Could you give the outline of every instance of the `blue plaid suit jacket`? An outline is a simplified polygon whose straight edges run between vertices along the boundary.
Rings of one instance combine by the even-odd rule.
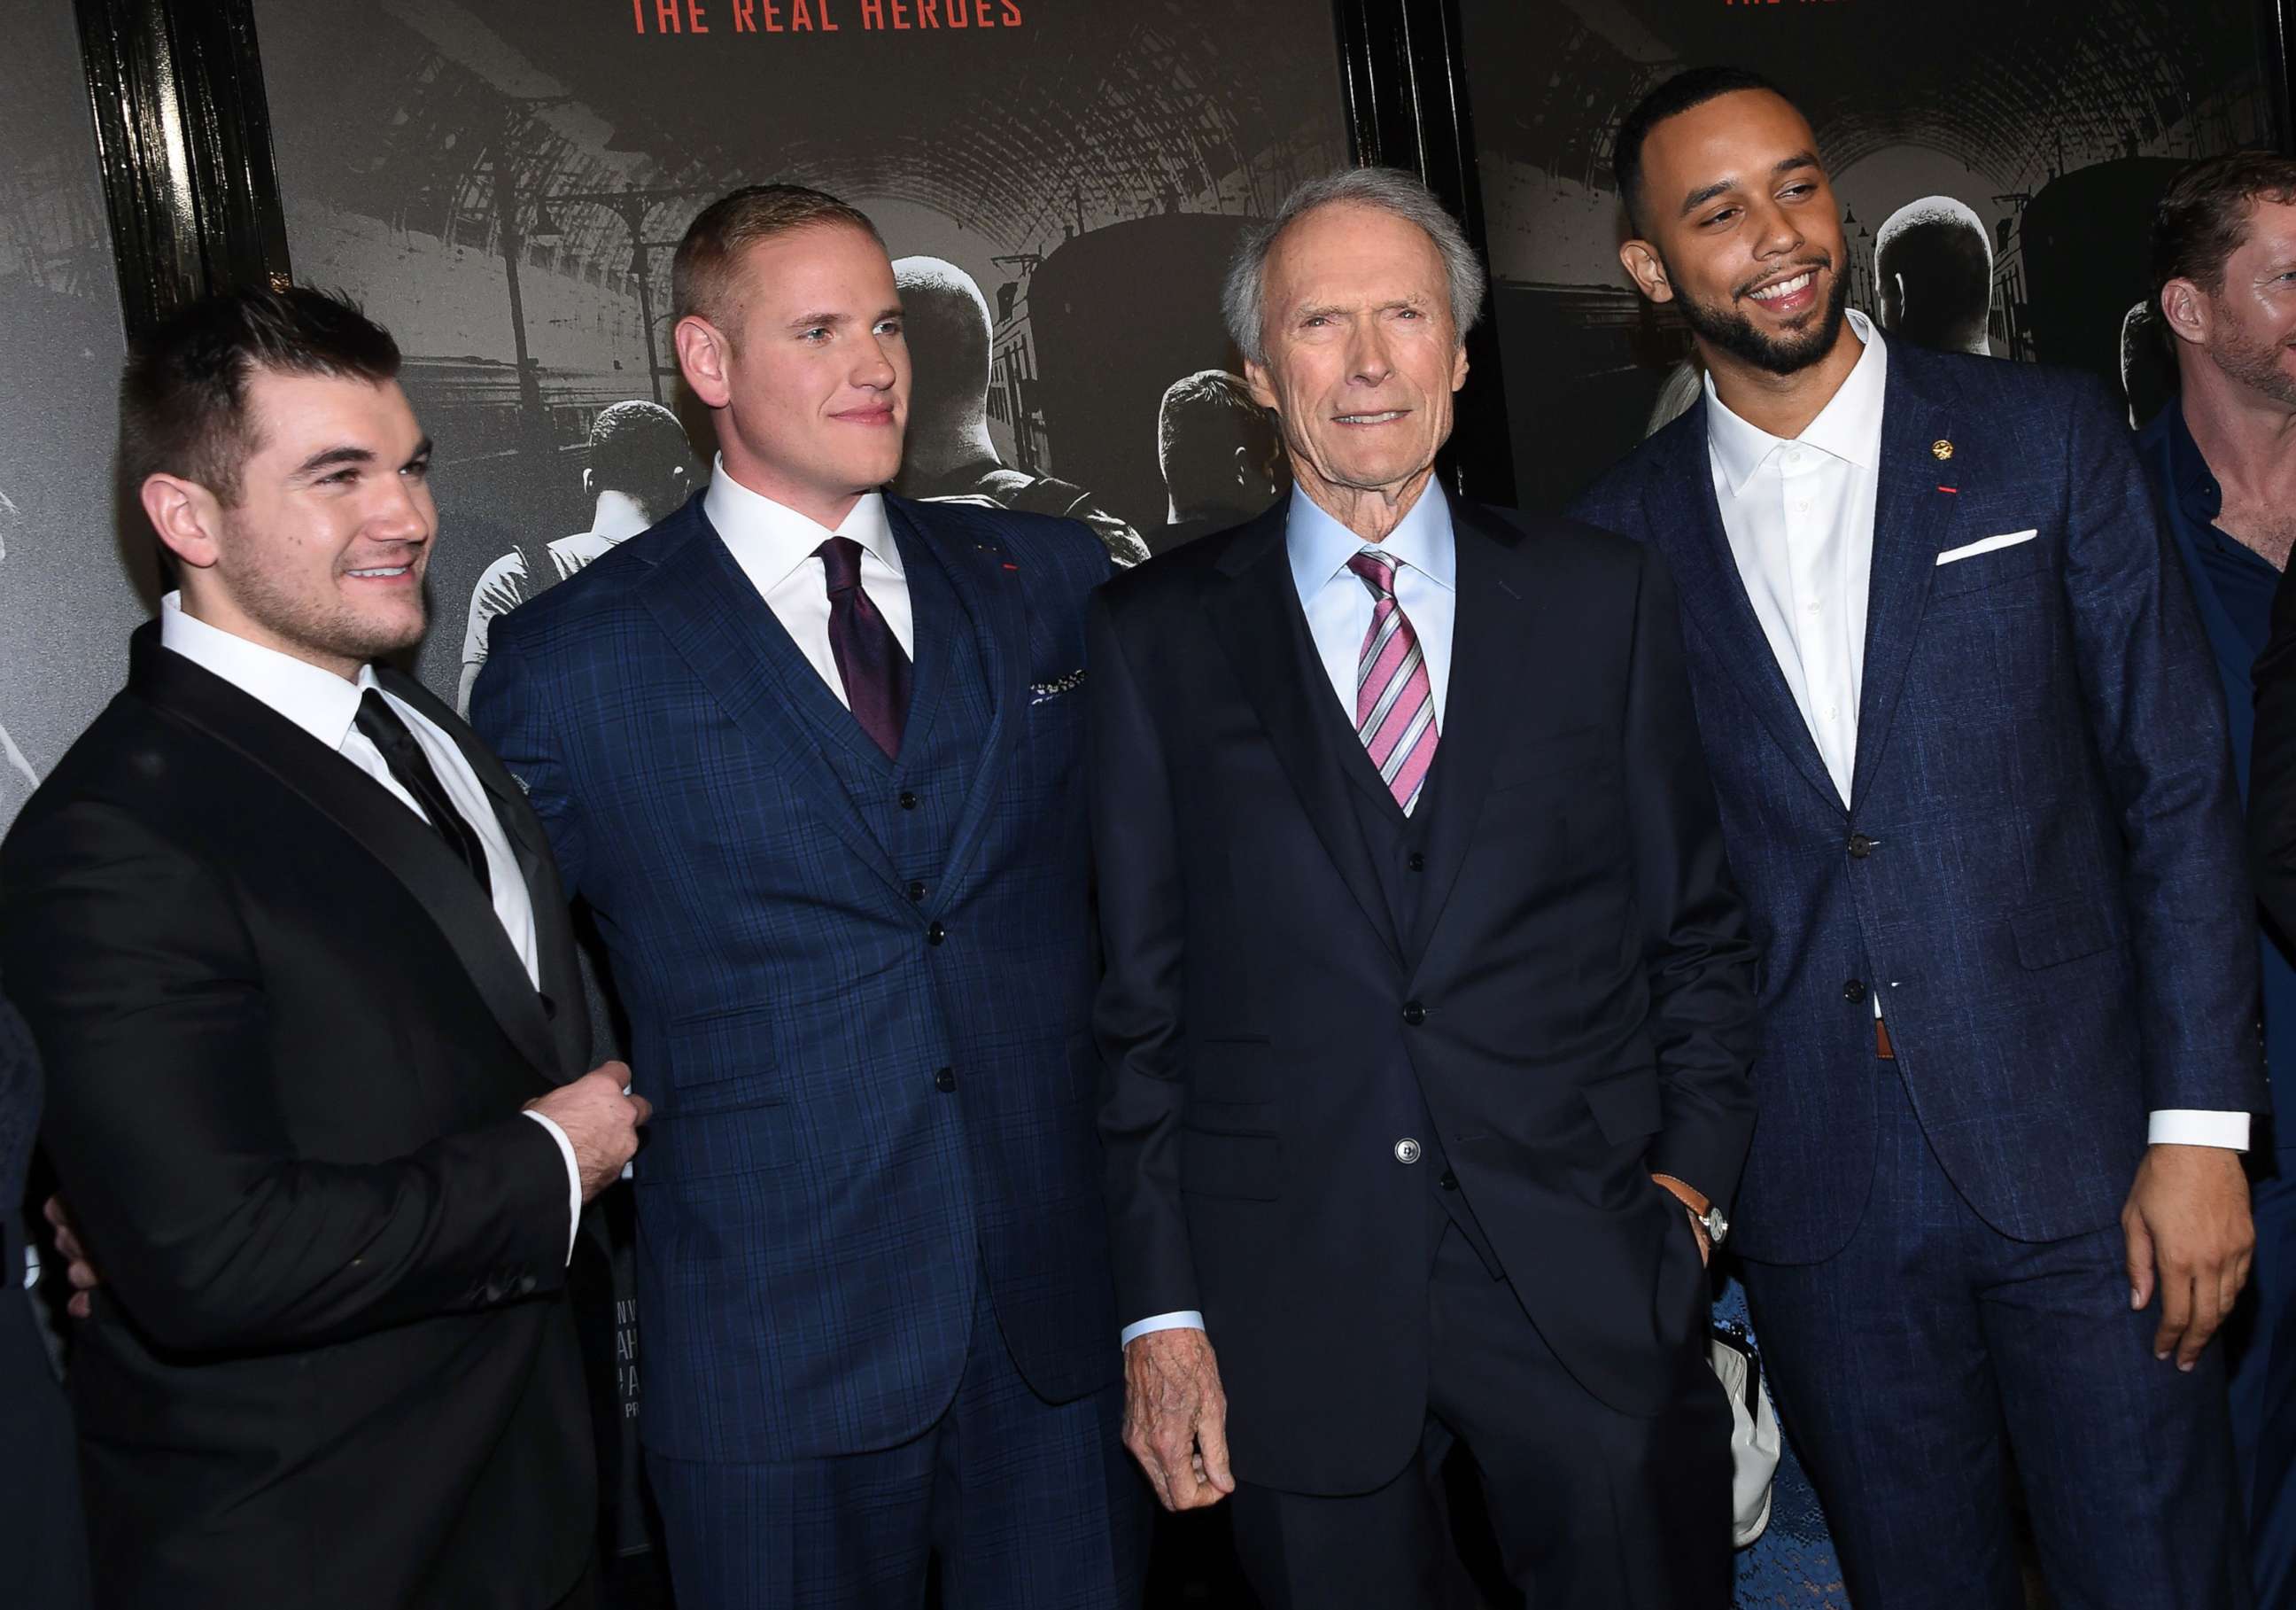
[[[986,677],[988,739],[940,875],[914,900],[849,798],[798,709],[820,681],[709,524],[700,498],[494,625],[472,720],[521,783],[550,835],[570,895],[593,908],[629,1024],[634,1086],[656,1109],[637,1166],[645,1443],[669,1457],[726,1462],[792,1458],[882,1448],[921,1433],[952,1400],[972,1336],[976,1283],[985,1270],[1004,1343],[1038,1394],[1062,1402],[1107,1384],[1120,1370],[1093,1121],[1097,1066],[1087,1035],[1093,972],[1086,826],[1080,784],[1084,600],[1110,566],[1091,532],[1066,520],[888,498],[898,539],[930,546],[963,606],[962,620],[919,615],[917,633],[972,632]]]
[[[1733,1235],[1747,1256],[1782,1263],[1819,1261],[1844,1245],[1864,1211],[1874,1147],[1873,990],[1876,989],[1923,1127],[1952,1180],[1992,1227],[2019,1240],[2058,1239],[2113,1223],[2144,1146],[2151,1109],[2263,1110],[2253,924],[2221,692],[2194,604],[2116,407],[2091,378],[1891,342],[1852,802],[1835,791],[1754,615],[1727,546],[1713,488],[1703,399],[1597,483],[1573,513],[1660,548],[1679,581],[1699,724],[1720,800],[1725,841],[1765,956],[1756,1124]],[[2034,537],[1939,564],[1940,554],[2030,530]]]

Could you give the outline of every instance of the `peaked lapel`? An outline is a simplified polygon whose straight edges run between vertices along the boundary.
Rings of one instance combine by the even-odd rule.
[[[1644,477],[1649,537],[1672,569],[1684,604],[1683,618],[1719,659],[1727,680],[1752,707],[1774,741],[1829,805],[1837,811],[1847,811],[1751,605],[1723,527],[1707,445],[1706,402],[1702,395],[1691,409],[1644,448],[1656,458]]]
[[[1029,620],[1020,572],[994,544],[936,534],[925,511],[911,502],[888,495],[885,505],[898,542],[928,551],[927,563],[938,559],[969,620],[980,647],[981,666],[994,701],[989,731],[956,824],[940,883],[945,895],[957,886],[978,850],[1010,770],[1028,701]],[[967,622],[951,621],[947,629],[960,629]],[[923,621],[919,620],[920,647],[922,652]]]
[[[1955,511],[1957,495],[1939,490],[1944,465],[1933,456],[1933,443],[1951,439],[1951,414],[1925,354],[1904,341],[1892,341],[1887,349],[1888,364],[1857,749],[1851,794],[1853,806],[1863,803],[1880,763],[1933,578],[1943,534]]]
[[[1456,604],[1445,713],[1435,759],[1423,798],[1424,881],[1403,958],[1414,971],[1425,955],[1472,843],[1485,799],[1492,760],[1505,738],[1511,711],[1526,694],[1525,666],[1541,625],[1544,604],[1528,576],[1528,546],[1520,529],[1475,505],[1451,499],[1456,555]]]
[[[696,497],[680,513],[686,524],[680,539],[653,558],[653,571],[639,587],[646,606],[706,690],[740,729],[774,762],[777,775],[811,798],[820,815],[907,908],[896,872],[808,730],[802,711],[813,700],[842,709],[716,533]]]
[[[559,1053],[558,1075],[570,1080],[585,1071],[588,1051],[588,1021],[570,913],[544,829],[512,775],[463,720],[417,680],[385,667],[378,670],[378,680],[395,696],[416,707],[455,743],[487,793],[511,846],[532,906],[537,931],[540,993]]]
[[[131,647],[131,686],[156,709],[223,744],[269,774],[335,825],[395,876],[430,916],[512,1043],[537,1070],[555,1082],[563,1079],[562,1062],[539,995],[486,895],[465,865],[429,826],[368,774],[256,698],[161,645],[155,620],[137,629]],[[439,726],[463,741],[462,724],[450,717]]]
[[[1398,809],[1336,707],[1324,668],[1314,653],[1284,544],[1288,498],[1281,500],[1242,529],[1209,573],[1205,605],[1212,626],[1314,828],[1342,879],[1386,948],[1400,964],[1403,950],[1391,911],[1355,814],[1343,794],[1349,786],[1374,790],[1390,810]],[[1444,764],[1439,739],[1437,768]]]

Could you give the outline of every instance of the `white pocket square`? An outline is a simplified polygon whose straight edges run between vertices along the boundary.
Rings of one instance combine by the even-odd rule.
[[[2038,536],[2038,528],[1994,536],[1956,548],[1941,552],[1936,556],[1935,564],[1941,566],[2032,540]]]

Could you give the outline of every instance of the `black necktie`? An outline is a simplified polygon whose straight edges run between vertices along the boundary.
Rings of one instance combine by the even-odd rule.
[[[393,778],[412,796],[446,845],[464,861],[484,892],[491,899],[491,883],[483,843],[467,820],[454,807],[420,743],[378,689],[370,687],[362,695],[355,726],[380,751]]]
[[[829,640],[853,716],[890,758],[898,756],[910,690],[910,661],[887,622],[860,585],[860,545],[850,538],[834,535],[816,549],[824,563],[830,606]]]

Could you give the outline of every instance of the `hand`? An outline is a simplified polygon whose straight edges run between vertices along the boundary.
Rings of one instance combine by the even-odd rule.
[[[1175,1511],[1210,1507],[1234,1490],[1225,1438],[1226,1402],[1214,1353],[1204,1331],[1176,1327],[1136,1336],[1125,1349],[1126,1388],[1124,1444],[1142,1466],[1165,1509]]]
[[[2208,1342],[2229,1315],[2250,1271],[2255,1239],[2242,1154],[2224,1147],[2163,1144],[2150,1146],[2139,1167],[2122,1215],[2132,1310],[2144,1309],[2158,1289],[2161,1308],[2153,1345],[2156,1357],[2166,1361],[2174,1351],[2179,1370],[2191,1371]]]
[[[612,1060],[549,1094],[526,1104],[526,1108],[554,1121],[566,1135],[574,1150],[583,1200],[587,1203],[619,1177],[637,1149],[637,1129],[650,1120],[651,1107],[644,1098],[625,1094],[630,1074],[626,1064]]]
[[[102,1284],[76,1235],[61,1195],[51,1195],[45,1203],[44,1215],[53,1228],[56,1246],[67,1260],[67,1281],[74,1290],[66,1305],[68,1313],[77,1318],[88,1318],[92,1311],[92,1300],[89,1294]]]

